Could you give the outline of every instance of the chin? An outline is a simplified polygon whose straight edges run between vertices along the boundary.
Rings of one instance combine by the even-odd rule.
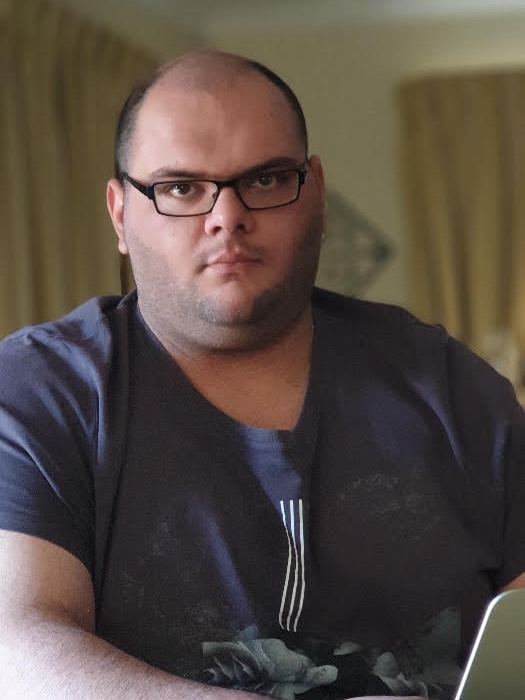
[[[214,326],[230,327],[254,324],[261,320],[261,315],[255,312],[253,304],[239,304],[215,303],[203,302],[198,309],[198,316],[200,320]]]
[[[204,299],[199,303],[198,314],[200,320],[214,326],[246,333],[250,335],[257,334],[258,330],[281,329],[295,320],[309,303],[310,297],[310,290],[304,291],[293,290],[279,286],[267,290],[249,299],[245,298],[236,300],[232,299]]]

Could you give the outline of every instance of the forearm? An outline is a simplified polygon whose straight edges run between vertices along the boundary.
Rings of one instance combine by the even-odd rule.
[[[15,634],[0,635],[0,694],[3,700],[129,700],[240,700],[244,697],[252,699],[255,695],[238,691],[221,689],[174,676],[136,659],[117,649],[105,641],[69,624],[45,621],[18,628]]]

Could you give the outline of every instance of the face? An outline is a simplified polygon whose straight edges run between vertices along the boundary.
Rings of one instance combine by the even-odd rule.
[[[141,311],[149,326],[167,348],[191,345],[206,348],[241,348],[256,345],[279,333],[298,320],[309,306],[309,298],[317,267],[324,216],[324,189],[321,165],[317,157],[310,158],[309,174],[297,201],[275,209],[248,210],[230,187],[222,189],[211,213],[189,217],[170,217],[158,214],[152,201],[129,185],[113,180],[108,184],[108,206],[119,241],[119,250],[130,257],[137,286]],[[293,113],[281,93],[261,76],[252,74],[239,77],[213,91],[186,90],[167,80],[151,89],[141,107],[128,157],[127,170],[134,179],[144,183],[181,178],[230,180],[255,169],[280,169],[301,167],[306,159]]]

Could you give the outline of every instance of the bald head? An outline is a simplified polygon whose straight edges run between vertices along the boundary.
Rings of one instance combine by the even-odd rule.
[[[146,96],[154,87],[192,92],[206,92],[214,95],[231,87],[240,79],[252,75],[263,78],[273,85],[284,97],[296,121],[298,135],[304,145],[305,155],[308,149],[306,124],[302,108],[294,92],[281,78],[264,65],[241,56],[214,50],[202,50],[185,54],[172,61],[161,66],[146,83],[135,88],[128,98],[121,111],[118,122],[115,143],[115,175],[119,180],[126,170],[130,143],[134,133],[137,117]]]
[[[182,90],[198,90],[213,93],[230,86],[241,76],[255,71],[250,61],[244,57],[215,50],[201,50],[182,55],[174,60],[163,65],[155,72],[154,84],[163,83],[171,84]]]

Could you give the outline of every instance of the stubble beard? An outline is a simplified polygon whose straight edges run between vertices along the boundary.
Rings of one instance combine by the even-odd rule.
[[[316,224],[312,223],[297,253],[295,265],[280,282],[263,291],[253,298],[236,303],[221,296],[210,295],[203,297],[195,286],[183,286],[173,279],[169,282],[169,272],[151,264],[134,269],[142,315],[151,329],[165,345],[181,346],[185,345],[218,350],[250,349],[270,341],[293,325],[309,304],[317,270],[320,248],[320,233]]]
[[[174,312],[165,319],[166,330],[171,338],[180,337],[197,345],[219,350],[250,349],[270,341],[294,323],[308,304],[315,274],[312,274],[299,285],[295,279],[286,280],[263,291],[252,299],[236,305],[222,299],[209,296],[202,298],[186,288],[182,289],[171,286],[168,303],[164,302]]]
[[[286,276],[273,286],[262,291],[250,300],[246,300],[237,304],[220,297],[199,297],[195,291],[186,289],[173,290],[173,304],[178,304],[189,313],[201,327],[206,341],[218,348],[226,349],[237,345],[249,349],[268,342],[292,326],[310,303],[311,292],[314,284],[317,271],[320,248],[320,236],[313,224],[297,253],[295,266],[289,270]]]

